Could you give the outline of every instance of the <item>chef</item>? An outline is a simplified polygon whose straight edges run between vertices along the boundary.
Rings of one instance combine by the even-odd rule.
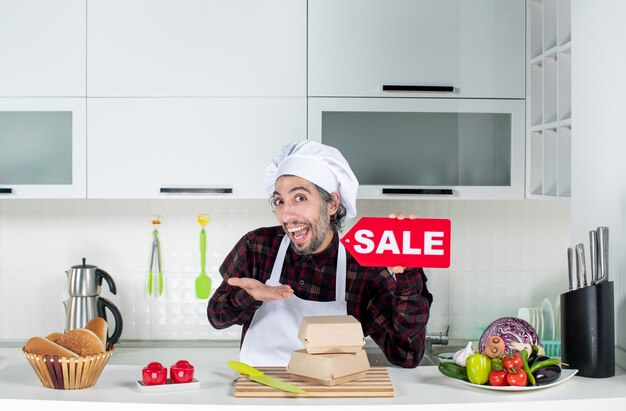
[[[426,329],[432,297],[426,286],[426,276],[421,268],[387,267],[363,267],[345,250],[339,239],[339,234],[346,221],[356,216],[356,199],[358,182],[348,163],[337,149],[313,141],[305,140],[286,145],[266,169],[265,182],[270,203],[278,221],[279,226],[258,228],[244,235],[227,256],[220,268],[223,281],[209,301],[207,309],[208,319],[214,328],[221,329],[237,324],[243,326],[240,360],[254,366],[286,366],[293,351],[304,348],[297,336],[303,316],[328,315],[352,315],[362,324],[364,335],[369,335],[379,346],[391,363],[404,367],[416,367],[423,356]]]

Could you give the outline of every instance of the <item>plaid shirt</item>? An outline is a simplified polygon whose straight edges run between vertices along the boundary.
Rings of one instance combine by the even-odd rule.
[[[393,278],[386,268],[363,267],[347,252],[346,290],[347,312],[361,322],[364,334],[369,335],[380,347],[390,362],[403,367],[416,367],[423,356],[426,330],[432,296],[426,288],[426,277],[422,269],[409,269]],[[226,280],[231,277],[251,277],[264,283],[269,279],[284,232],[280,226],[257,229],[248,233],[238,242],[221,265],[220,270],[224,280],[209,301],[207,309],[208,319],[214,328],[223,329],[235,324],[243,325],[242,341],[256,309],[262,305],[241,288],[228,285]],[[339,237],[335,235],[329,247],[318,254],[302,256],[295,253],[291,248],[287,251],[280,280],[281,284],[289,284],[299,298],[316,301],[335,301],[335,275]]]

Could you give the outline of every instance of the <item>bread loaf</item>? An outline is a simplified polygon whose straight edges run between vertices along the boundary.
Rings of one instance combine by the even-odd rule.
[[[63,357],[78,357],[78,354],[46,338],[37,336],[33,337],[26,341],[24,349],[27,352],[34,354],[45,356],[45,355]]]
[[[87,356],[96,355],[105,352],[105,346],[97,335],[91,331],[86,329],[75,329],[69,331],[57,340],[57,343],[67,349],[76,353],[80,356]]]
[[[56,343],[58,339],[62,336],[63,336],[63,333],[58,332],[54,332],[45,337],[51,341]]]
[[[95,317],[86,324],[84,328],[91,331],[99,337],[104,347],[106,347],[107,341],[108,324],[103,318],[99,317]]]

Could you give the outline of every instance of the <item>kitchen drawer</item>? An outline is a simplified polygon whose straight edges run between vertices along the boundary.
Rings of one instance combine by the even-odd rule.
[[[89,100],[88,123],[88,198],[267,198],[264,186],[264,169],[286,143],[304,138],[306,131],[306,98],[266,99],[206,98],[166,99],[150,98],[136,99],[94,98]]]
[[[525,0],[316,0],[309,2],[308,67],[308,84],[309,96],[383,97],[496,98],[525,99]],[[383,85],[396,86],[408,86],[398,91],[383,91]],[[434,92],[432,86],[450,88]],[[417,86],[427,87],[421,91],[410,88]]]

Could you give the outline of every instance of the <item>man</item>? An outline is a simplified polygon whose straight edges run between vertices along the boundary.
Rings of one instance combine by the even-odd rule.
[[[391,363],[405,367],[416,367],[424,354],[425,330],[432,298],[426,287],[426,278],[422,269],[393,268],[394,274],[387,268],[362,267],[345,250],[338,238],[343,222],[355,216],[358,182],[344,157],[335,148],[307,140],[287,145],[266,169],[265,183],[279,226],[262,228],[247,233],[235,246],[219,268],[224,280],[209,301],[207,312],[210,323],[218,330],[236,324],[243,325],[240,361],[259,366],[286,366],[293,351],[303,347],[297,336],[302,317],[314,315],[353,315],[362,325],[364,334],[372,337]]]

